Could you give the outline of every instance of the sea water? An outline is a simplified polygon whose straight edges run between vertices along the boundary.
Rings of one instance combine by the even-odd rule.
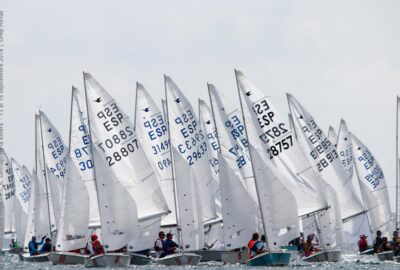
[[[223,265],[220,263],[202,263],[197,266],[177,266],[169,267],[156,265],[140,266],[130,266],[125,269],[141,269],[145,270],[156,269],[154,270],[181,269],[218,270],[225,270],[232,269],[236,270],[265,269],[278,269],[276,270],[293,269],[333,269],[342,270],[365,269],[370,269],[372,270],[377,269],[381,270],[400,269],[400,264],[393,261],[386,261],[388,262],[379,261],[376,256],[370,255],[360,256],[354,251],[346,251],[342,256],[341,261],[336,263],[307,263],[300,261],[296,261],[291,265],[287,267],[249,267],[245,265]],[[8,254],[4,256],[0,256],[0,269],[35,269],[39,270],[46,269],[56,270],[69,269],[88,269],[81,265],[67,266],[53,266],[50,262],[40,263],[28,263],[19,261],[18,255]]]

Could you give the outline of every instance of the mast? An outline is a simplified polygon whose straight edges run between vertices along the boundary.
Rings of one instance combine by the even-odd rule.
[[[87,114],[88,126],[90,142],[90,151],[93,164],[93,169],[94,183],[96,191],[96,196],[99,209],[100,221],[101,224],[101,218],[100,203],[98,195],[98,190],[96,173],[96,169],[93,152],[93,146],[91,129],[90,124],[89,108],[88,103],[87,92],[85,76],[85,72],[83,70],[83,75],[84,87],[85,97]],[[106,253],[108,252],[106,251],[105,251]]]
[[[69,142],[68,146],[69,152],[71,152],[71,134],[72,118],[73,102],[74,93],[76,88],[73,85],[72,87],[71,98],[70,113],[70,117],[69,134]],[[70,155],[70,153],[68,154]]]
[[[397,95],[396,114],[396,221],[395,219],[396,225],[396,230],[400,230],[400,216],[399,218],[400,212],[399,214],[400,208],[400,196],[399,191],[400,193],[399,185],[400,187],[399,167],[399,137],[398,139],[399,133],[399,107],[400,97],[398,96]]]
[[[39,111],[39,119],[40,123],[41,139],[42,153],[44,169],[45,173],[44,172],[45,178],[46,195],[47,201],[48,215],[50,232],[50,236],[52,236],[52,231],[51,227],[52,227],[50,215],[50,206],[49,197],[48,178],[48,172],[46,163],[45,158],[44,148],[43,141],[43,137],[42,118],[42,114],[40,110]]]
[[[261,206],[261,202],[260,197],[258,186],[255,173],[254,164],[255,163],[251,162],[252,171],[253,173],[254,179],[258,202],[261,217],[263,225],[264,234],[266,238],[266,239],[267,250],[271,250],[270,249],[267,232],[265,222],[263,210]],[[245,131],[246,136],[249,142],[249,151],[250,159],[253,160],[251,148],[250,138],[249,138],[248,134],[246,121],[244,113],[242,101],[239,84],[237,76],[237,72],[235,68],[235,76],[236,82],[239,98],[242,115]]]
[[[133,124],[134,131],[136,134],[136,122],[137,124],[136,118],[137,114],[136,116],[137,106],[137,100],[138,90],[139,84],[140,83],[136,82],[136,87],[135,98],[135,102],[134,117],[134,124],[133,122],[134,126]]]
[[[174,163],[172,149],[171,139],[170,124],[169,118],[168,99],[167,94],[166,79],[166,75],[164,75],[164,84],[166,103],[165,101],[166,107],[165,105],[166,114],[165,118],[167,119],[168,130],[169,144],[171,148],[170,151],[171,165],[171,169],[173,184],[173,188],[175,207],[175,213],[177,230],[177,234],[179,241],[179,245],[183,247],[184,247],[183,240],[181,237],[181,230],[178,215],[178,200],[176,192],[176,180]]]

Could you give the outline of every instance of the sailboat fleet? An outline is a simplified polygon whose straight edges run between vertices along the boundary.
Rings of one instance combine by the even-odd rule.
[[[251,266],[277,266],[290,264],[299,254],[297,247],[305,239],[318,240],[318,248],[300,259],[307,262],[340,261],[343,244],[343,223],[362,217],[366,218],[371,234],[379,230],[387,237],[400,226],[399,147],[397,142],[396,163],[396,216],[392,216],[385,177],[377,161],[370,151],[348,128],[345,121],[341,121],[337,134],[332,127],[326,135],[312,116],[294,96],[288,94],[289,122],[288,125],[267,94],[258,89],[241,71],[235,70],[240,109],[229,103],[212,83],[208,83],[209,103],[199,99],[197,113],[183,92],[170,77],[164,76],[165,96],[160,110],[146,88],[138,82],[136,86],[135,112],[133,123],[114,98],[96,80],[90,73],[83,72],[84,94],[72,86],[68,146],[43,110],[35,116],[35,165],[32,171],[11,158],[1,149],[1,157],[0,246],[5,236],[12,235],[17,243],[10,248],[1,246],[2,250],[18,253],[22,261],[50,261],[54,264],[83,264],[88,267],[139,265],[153,263],[168,265],[195,265],[202,261],[221,261],[225,263],[246,263]],[[160,230],[172,232],[179,247],[176,253],[158,258],[151,256],[156,238]],[[38,239],[48,238],[54,243],[53,250],[30,256],[28,245],[34,235]],[[265,237],[264,251],[254,255],[246,247],[255,232]],[[90,257],[85,251],[94,233],[99,234],[104,252]],[[393,259],[393,251],[377,254],[380,259]],[[357,194],[354,184],[359,186],[361,199]],[[369,249],[365,254],[374,254]],[[357,182],[352,182],[355,174]]]

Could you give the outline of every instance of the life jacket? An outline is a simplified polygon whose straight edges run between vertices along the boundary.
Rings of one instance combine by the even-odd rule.
[[[311,243],[313,242],[305,242],[303,247],[304,249],[304,255],[307,257],[311,255],[314,248],[313,244]]]
[[[253,239],[249,241],[248,246],[249,251],[248,252],[248,257],[250,260],[253,256],[252,255],[252,251],[255,252],[256,252],[256,249],[257,243],[261,242],[258,240],[253,240]]]
[[[28,245],[29,250],[30,254],[32,252],[37,252],[38,250],[38,243],[35,241],[36,242],[30,241]],[[34,247],[35,250],[32,250],[30,242],[31,243],[32,243]]]
[[[358,242],[358,244],[360,252],[365,251],[368,247],[368,243],[366,239],[360,239]]]
[[[154,250],[157,252],[163,251],[163,240],[159,239],[157,239],[154,243]],[[162,241],[161,242],[162,247],[160,248],[158,245],[157,247],[157,243],[158,241]]]
[[[92,242],[92,247],[95,254],[95,255],[104,254],[105,254],[105,253],[104,249],[99,240],[94,240],[96,241]]]

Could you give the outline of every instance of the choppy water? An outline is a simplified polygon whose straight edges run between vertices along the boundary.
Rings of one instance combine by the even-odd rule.
[[[156,265],[142,266],[131,266],[126,269],[141,269],[145,270],[156,269],[162,270],[173,269],[179,269],[219,270],[236,269],[234,270],[266,269],[277,269],[281,270],[288,269],[338,269],[343,270],[364,269],[373,270],[377,269],[381,270],[400,269],[400,263],[392,262],[381,262],[374,256],[360,256],[356,254],[347,253],[342,256],[342,260],[337,263],[315,263],[311,264],[302,262],[296,262],[292,265],[288,267],[248,267],[244,265],[223,265],[219,263],[204,263],[195,267],[191,266],[181,267],[176,266],[174,267],[169,267]],[[69,269],[89,269],[80,265],[78,266],[53,266],[50,262],[44,263],[32,263],[20,262],[17,255],[7,255],[0,258],[0,269],[35,269],[39,270],[46,269],[56,270]]]

